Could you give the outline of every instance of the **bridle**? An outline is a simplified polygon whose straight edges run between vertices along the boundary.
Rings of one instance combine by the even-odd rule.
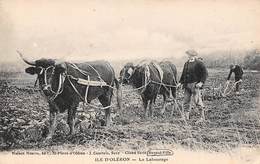
[[[66,76],[65,73],[63,73],[59,74],[59,81],[58,88],[56,92],[54,91],[51,84],[48,84],[47,75],[48,70],[51,69],[52,69],[51,76],[55,75],[54,74],[54,70],[55,66],[50,66],[46,68],[42,67],[39,67],[41,70],[39,74],[44,76],[43,84],[42,85],[42,90],[46,90],[52,93],[52,96],[50,97],[48,97],[44,94],[47,98],[49,102],[50,101],[54,101],[58,95],[62,93],[63,91],[63,84],[65,80]],[[36,84],[38,79],[39,79],[39,75],[38,77],[36,80],[35,84]]]
[[[132,67],[133,71],[128,77],[124,76],[126,75],[126,71],[130,69],[129,68],[131,68],[130,66],[128,69],[127,70],[125,66],[123,69],[123,71],[122,80],[126,80],[129,84],[129,81],[134,73],[135,69],[134,70]],[[128,74],[129,74],[129,73],[128,72]]]
[[[143,93],[146,89],[147,85],[151,82],[150,77],[150,70],[148,65],[145,65],[144,68],[145,68],[144,75],[144,82],[142,79],[142,82],[144,83],[141,87],[135,88],[137,89],[139,93]],[[127,80],[129,82],[130,79],[133,75],[136,70],[136,68],[134,68],[132,73],[131,73],[129,77],[125,77],[126,71],[127,70],[124,66],[123,71],[122,79]]]

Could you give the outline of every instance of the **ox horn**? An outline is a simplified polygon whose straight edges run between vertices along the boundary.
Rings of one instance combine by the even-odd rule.
[[[64,61],[60,59],[52,59],[55,61],[55,65],[58,65],[64,63]]]
[[[30,65],[35,66],[36,64],[36,62],[34,61],[29,61],[25,59],[22,53],[17,50],[16,51],[20,56],[24,62]]]

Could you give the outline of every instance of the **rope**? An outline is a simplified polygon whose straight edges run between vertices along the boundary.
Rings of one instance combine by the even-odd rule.
[[[152,64],[157,70],[159,74],[159,76],[160,78],[159,77],[161,84],[162,82],[164,73],[162,69],[157,63],[153,62],[152,63]]]
[[[143,85],[143,86],[137,88],[129,89],[122,90],[122,92],[126,92],[135,91],[139,90],[145,87],[149,84],[150,82],[150,80],[147,84],[147,85]]]
[[[143,86],[136,88],[132,89],[128,89],[122,90],[122,92],[126,92],[139,90],[145,88],[149,83],[153,83],[164,86],[167,91],[170,92],[167,87],[175,87],[175,88],[177,87],[176,82],[175,76],[173,76],[175,85],[166,84],[162,82],[162,79],[164,77],[158,78],[160,77],[157,77],[161,82],[157,82],[153,80],[150,79],[150,71],[154,71],[148,68],[150,67],[148,65],[144,66],[146,67],[145,74],[145,84]],[[153,64],[156,68],[157,70],[157,67]],[[125,74],[125,71],[124,72]]]
[[[163,83],[163,77],[159,78],[157,75],[157,78],[162,82],[158,82],[151,80],[151,82],[157,84],[161,86],[159,87],[163,86],[167,91],[168,92],[171,94],[171,87],[172,87],[176,88],[177,86],[175,77],[173,74],[174,85],[167,84]],[[153,64],[159,73],[159,76],[160,74],[159,67],[160,69],[159,65],[158,65],[153,62],[152,64]],[[170,91],[168,88],[166,87],[170,87]]]
[[[75,92],[77,93],[80,98],[84,103],[84,105],[87,105],[94,108],[103,110],[106,109],[110,108],[112,105],[111,105],[104,107],[99,107],[95,105],[93,105],[87,102],[78,91],[74,85],[68,77],[68,80],[70,83]]]
[[[69,63],[73,68],[77,70],[81,73],[86,76],[88,76],[88,74],[86,74],[90,72],[87,72],[78,68],[74,63]]]
[[[46,97],[47,101],[54,101],[57,96],[63,92],[63,88],[61,86],[65,79],[61,73],[59,76],[59,83],[57,91],[55,92],[52,87],[51,84],[48,84],[47,79],[47,72],[51,67],[52,69],[52,75],[54,71],[54,66],[50,66],[46,68],[41,67],[41,72],[38,74],[43,74],[44,72],[44,86],[50,86],[50,89],[47,90],[50,91],[53,95],[51,97],[43,96]],[[36,87],[37,83],[38,80],[39,82],[39,78],[38,76],[35,82],[34,87]]]
[[[65,78],[63,79],[62,80],[63,76],[60,74],[59,78],[59,82],[58,89],[56,93],[51,89],[51,90],[54,94],[50,99],[50,101],[54,101],[58,95],[62,93],[63,91],[63,87],[61,87],[62,84],[60,83],[64,82]]]
[[[87,102],[87,98],[88,94],[89,85],[86,86],[85,97],[85,102]],[[88,81],[90,79],[88,75]]]
[[[151,82],[157,84],[166,86],[171,87],[175,87],[176,89],[177,85],[172,85],[158,82],[151,80]]]
[[[141,93],[144,92],[145,87],[151,82],[150,77],[150,71],[148,70],[150,70],[148,66],[146,64],[145,69],[145,77],[144,82],[145,80],[144,85],[141,86],[137,88],[132,89],[128,89],[122,90],[122,92],[137,91],[141,89],[143,89],[141,92]],[[125,71],[124,69],[124,73],[125,75]],[[124,77],[123,75],[122,77]]]
[[[84,103],[84,105],[86,105],[90,106],[94,108],[101,109],[106,109],[111,107],[111,105],[109,106],[103,107],[99,107],[95,105],[93,105],[87,102],[87,98],[88,94],[89,86],[91,86],[91,84],[89,80],[90,79],[86,72],[77,67],[75,64],[71,63],[69,63],[73,68],[77,70],[84,75],[88,77],[87,83],[86,84],[84,80],[85,79],[75,78],[74,76],[70,75],[66,75],[68,78],[68,80],[74,90],[80,98]],[[144,92],[145,88],[151,83],[154,83],[160,85],[171,87],[176,87],[176,86],[165,84],[164,84],[161,79],[161,82],[152,81],[150,78],[150,70],[148,65],[146,65],[145,76],[145,84],[142,86],[134,89],[122,90],[123,91],[134,91],[142,89],[141,93]],[[78,83],[82,85],[86,85],[86,90],[84,99],[82,96],[76,88],[75,86],[70,79],[70,78],[78,82]],[[52,100],[53,101],[57,96],[63,92],[63,88],[61,86],[61,81],[64,81],[60,78],[62,78],[60,74],[59,83],[59,88],[57,92],[50,100]],[[104,81],[100,76],[100,75],[96,69],[90,65],[89,65],[96,73],[97,74],[99,79],[104,82]],[[103,84],[97,85],[94,86],[101,86],[99,87],[105,86],[109,87],[113,89],[118,89],[110,85],[105,85],[101,82]],[[80,79],[82,81],[84,81],[84,83],[79,83]]]
[[[71,85],[74,90],[78,95],[84,103],[85,107],[87,105],[93,108],[100,109],[102,110],[110,108],[113,105],[111,105],[104,107],[99,107],[95,105],[93,105],[87,102],[87,99],[89,86],[91,86],[89,79],[89,75],[85,74],[88,73],[84,71],[79,68],[75,64],[71,63],[69,63],[73,68],[77,70],[84,75],[88,77],[88,84],[85,84],[85,80],[83,79],[76,78],[71,75],[66,75],[69,77],[75,80],[80,84],[83,85],[87,85],[86,89],[85,98],[83,98],[74,85],[68,77],[68,79]],[[88,64],[96,73],[98,77],[100,80],[100,85],[94,85],[96,86],[100,86],[100,87],[104,86],[111,87],[109,88],[116,89],[112,86],[107,84],[104,84],[104,80],[101,77],[99,73],[92,65]],[[82,83],[79,83],[79,81],[82,81]],[[115,106],[114,104],[113,106]]]
[[[140,93],[143,93],[145,90],[147,86],[150,82],[151,81],[150,78],[150,69],[148,65],[146,65],[145,68],[145,77],[144,81],[145,79],[144,83],[144,87],[142,87],[142,91],[141,89]]]
[[[60,73],[59,79],[59,83],[57,92],[55,92],[51,89],[50,91],[55,94],[47,101],[54,101],[56,97],[62,93],[64,88],[62,86],[62,82],[64,82],[66,77],[74,90],[76,93],[84,103],[84,105],[87,105],[97,109],[106,109],[111,107],[113,105],[111,105],[104,107],[99,107],[95,105],[93,105],[87,102],[87,98],[88,94],[89,86],[91,86],[90,81],[91,83],[90,78],[86,71],[82,70],[72,63],[69,63],[73,68],[79,71],[83,75],[88,77],[87,83],[84,82],[86,82],[84,79],[76,78],[74,76],[66,74],[64,77]],[[160,83],[153,81],[150,80],[150,70],[148,65],[146,65],[145,78],[145,84],[142,86],[134,89],[124,90],[121,91],[133,91],[143,89],[141,92],[144,92],[145,89],[151,82],[162,85],[166,85],[169,86],[166,84]],[[70,79],[70,78],[78,82],[78,83],[82,85],[86,85],[86,90],[84,99],[82,96],[76,88],[75,86]],[[101,84],[99,85],[96,84],[95,86],[100,86],[100,87],[104,86],[103,82],[105,81],[100,77],[100,75],[96,69],[90,65],[89,65],[96,73],[97,74],[99,79],[101,80]],[[47,80],[46,73],[49,68],[51,68],[52,67],[48,67],[48,68],[41,71],[45,73],[44,77],[45,83]],[[116,88],[110,85],[105,85],[105,86],[109,87],[113,89],[117,89]],[[38,79],[37,77],[35,84],[36,84]],[[81,83],[80,83],[80,79],[83,82]]]
[[[73,68],[77,70],[81,73],[86,76],[88,76],[88,74],[86,73],[90,73],[83,70],[78,67],[78,66],[73,63],[69,63]],[[104,81],[101,77],[99,73],[92,65],[88,64],[95,72],[96,73],[98,78],[102,81]]]

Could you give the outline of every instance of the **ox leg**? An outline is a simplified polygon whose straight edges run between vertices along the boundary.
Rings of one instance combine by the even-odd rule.
[[[176,87],[171,87],[172,95],[175,100],[176,98]]]
[[[76,111],[77,105],[73,105],[69,110],[68,108],[68,117],[67,122],[69,126],[70,130],[69,135],[71,135],[75,134],[75,123]]]
[[[149,105],[149,113],[150,117],[153,117],[153,100],[150,100]]]
[[[143,96],[141,96],[142,98],[144,109],[145,114],[144,115],[146,119],[148,116],[147,105],[148,107],[148,100]]]
[[[177,100],[176,97],[177,97],[176,92],[176,87],[171,87],[172,95],[174,100],[173,103],[174,103],[172,107],[171,115],[173,115],[173,111],[178,108]]]
[[[112,94],[108,95],[102,95],[98,97],[99,100],[103,107],[105,107],[110,106],[111,104],[111,100]],[[110,108],[106,108],[105,111],[106,126],[110,126],[111,122],[111,108],[109,107]]]
[[[106,122],[106,126],[110,126],[111,124],[111,108],[107,108],[106,110],[105,108],[105,114]]]
[[[161,114],[164,114],[166,107],[166,98],[167,98],[165,94],[163,94],[163,106],[161,112]]]
[[[57,112],[55,111],[50,111],[49,115],[50,119],[50,122],[49,133],[46,139],[47,140],[51,139],[55,131],[57,123]]]

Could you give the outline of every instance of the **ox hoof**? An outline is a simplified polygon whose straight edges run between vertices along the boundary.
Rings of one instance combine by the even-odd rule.
[[[189,112],[185,112],[187,113],[183,113],[182,118],[187,121],[190,119],[190,115]]]
[[[205,119],[202,118],[198,120],[194,123],[197,124],[201,124],[205,122]]]
[[[175,99],[171,98],[167,98],[165,101],[168,103],[173,101]]]
[[[72,132],[68,133],[68,136],[72,136],[75,135],[75,132]]]
[[[112,125],[112,121],[110,119],[109,121],[103,122],[101,122],[101,126],[111,127],[110,126]]]
[[[48,136],[48,137],[44,139],[43,144],[45,145],[49,145],[51,143],[52,139],[52,137]]]
[[[160,110],[162,111],[160,112],[162,116],[165,112],[165,109],[162,109],[164,110]]]
[[[187,122],[190,120],[184,116],[180,119],[182,119],[182,121]]]

